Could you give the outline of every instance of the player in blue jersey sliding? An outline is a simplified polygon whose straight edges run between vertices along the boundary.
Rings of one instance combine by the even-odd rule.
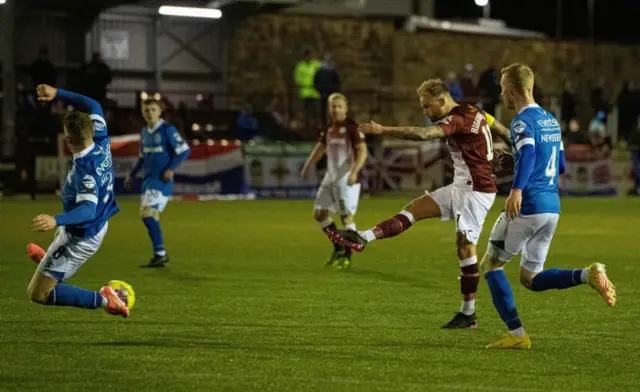
[[[29,244],[27,248],[30,257],[39,264],[28,287],[28,293],[32,301],[45,305],[70,306],[89,309],[105,308],[107,313],[128,317],[129,311],[124,302],[119,298],[111,287],[105,286],[98,292],[87,290],[65,283],[87,260],[97,252],[107,232],[109,219],[119,211],[113,192],[113,171],[109,137],[101,106],[94,100],[81,95],[46,85],[38,85],[37,90],[38,99],[42,101],[50,101],[57,98],[65,101],[81,111],[74,111],[67,114],[63,120],[65,138],[69,148],[73,155],[72,165],[62,189],[63,213],[54,216],[43,214],[36,216],[32,221],[31,225],[34,231],[47,231],[59,227],[55,239],[46,252],[36,244]]]
[[[602,296],[609,306],[614,306],[616,302],[615,287],[606,275],[604,265],[595,263],[584,269],[543,269],[560,214],[560,201],[558,191],[558,176],[565,171],[565,163],[560,126],[554,116],[537,105],[533,98],[534,74],[528,66],[516,63],[503,69],[501,79],[503,101],[507,108],[518,110],[511,124],[511,137],[514,151],[515,171],[512,189],[505,203],[505,209],[496,222],[491,232],[488,249],[480,265],[490,290],[494,305],[509,331],[504,338],[487,346],[487,348],[514,349],[530,349],[531,341],[523,327],[516,308],[511,287],[502,268],[516,255],[521,252],[520,282],[527,288],[537,292],[552,289],[566,289],[587,283]]]
[[[175,171],[189,155],[190,151],[188,144],[184,141],[175,127],[167,123],[161,118],[162,112],[160,104],[157,100],[149,99],[142,103],[142,114],[147,126],[142,129],[140,157],[132,170],[125,180],[125,188],[131,189],[133,179],[140,169],[144,168],[143,183],[142,187],[143,193],[141,202],[140,215],[143,222],[146,227],[153,246],[154,255],[148,263],[141,266],[146,268],[164,267],[169,261],[164,245],[160,223],[160,215],[164,210],[173,191],[174,175]]]

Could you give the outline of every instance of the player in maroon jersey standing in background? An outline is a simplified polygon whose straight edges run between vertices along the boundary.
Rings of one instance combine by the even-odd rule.
[[[339,213],[345,230],[355,232],[356,228],[354,217],[356,213],[360,195],[359,174],[367,159],[367,146],[364,139],[364,134],[358,131],[358,123],[348,116],[348,100],[343,94],[335,93],[329,96],[328,103],[330,122],[321,133],[317,144],[305,163],[301,171],[301,178],[306,178],[311,166],[315,165],[323,155],[327,154],[327,170],[318,190],[314,206],[314,218],[320,225],[324,233],[337,230],[336,225],[329,213]],[[351,264],[351,249],[335,244],[333,254],[324,265],[340,268],[349,268]]]
[[[430,140],[438,138],[445,138],[454,163],[454,178],[453,183],[417,198],[391,219],[382,222],[369,230],[356,232],[334,231],[328,234],[335,243],[360,251],[371,241],[393,237],[410,228],[416,221],[439,217],[443,221],[454,220],[456,225],[456,244],[461,273],[461,288],[463,299],[461,307],[452,320],[441,328],[448,329],[471,328],[478,326],[475,311],[475,298],[479,280],[476,246],[487,214],[495,199],[497,189],[492,165],[493,153],[492,130],[504,140],[509,140],[509,131],[490,115],[471,105],[455,103],[444,82],[438,79],[432,79],[424,82],[417,90],[423,113],[437,125],[426,127],[387,127],[373,122],[361,125],[359,129],[365,133],[387,135],[412,140]]]

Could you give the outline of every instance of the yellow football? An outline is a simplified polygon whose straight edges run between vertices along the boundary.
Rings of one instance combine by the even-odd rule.
[[[118,296],[127,306],[130,311],[134,306],[136,301],[135,292],[131,285],[124,281],[118,280],[112,280],[107,282],[107,286],[111,287],[115,291]]]

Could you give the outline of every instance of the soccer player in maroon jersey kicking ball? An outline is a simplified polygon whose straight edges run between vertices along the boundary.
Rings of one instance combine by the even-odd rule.
[[[463,299],[461,307],[452,320],[441,328],[448,329],[471,328],[478,327],[475,311],[475,298],[479,280],[476,246],[487,214],[495,199],[497,190],[492,163],[494,154],[491,130],[504,140],[509,141],[509,131],[490,115],[471,105],[455,103],[446,86],[440,79],[432,79],[424,82],[417,91],[423,111],[436,125],[427,127],[388,127],[372,122],[360,125],[359,130],[365,133],[387,135],[412,140],[430,140],[438,138],[445,138],[454,163],[454,182],[414,200],[395,216],[378,224],[370,230],[354,232],[339,230],[330,232],[329,237],[333,242],[360,252],[371,241],[393,237],[410,228],[416,221],[439,217],[443,221],[454,220],[456,225],[456,247],[461,270],[461,288]]]

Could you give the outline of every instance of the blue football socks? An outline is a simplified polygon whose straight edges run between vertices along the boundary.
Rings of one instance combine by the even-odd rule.
[[[50,292],[46,302],[47,305],[66,306],[70,306],[89,309],[96,309],[102,307],[103,303],[103,296],[98,292],[87,290],[64,283],[58,283]]]
[[[522,327],[521,321],[518,314],[515,303],[512,290],[505,274],[503,270],[499,269],[485,273],[485,278],[489,287],[494,305],[500,316],[507,326],[510,331],[512,331]]]
[[[547,269],[537,274],[533,279],[531,283],[531,290],[536,291],[543,291],[551,289],[566,289],[583,284],[581,279],[582,269],[571,270],[553,269]]]
[[[162,231],[160,225],[158,221],[152,217],[146,217],[141,219],[147,228],[150,237],[153,244],[154,253],[157,255],[164,256],[166,253],[163,242]]]

